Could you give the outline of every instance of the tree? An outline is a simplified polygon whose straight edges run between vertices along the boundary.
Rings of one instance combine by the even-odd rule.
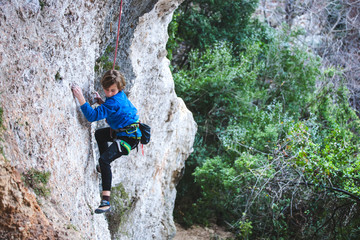
[[[212,0],[185,0],[176,12],[178,13],[176,21],[177,26],[176,39],[177,43],[182,45],[177,52],[178,60],[172,63],[182,67],[187,60],[187,53],[192,50],[196,49],[201,53],[206,47],[222,41],[226,41],[234,43],[234,46],[240,46],[242,41],[249,36],[246,32],[252,14],[255,10],[258,2],[258,0],[236,0],[232,1]]]
[[[358,233],[356,229],[350,230],[359,219],[349,213],[350,208],[357,209],[356,201],[360,199],[360,192],[356,183],[360,180],[360,160],[358,154],[359,141],[355,134],[359,131],[360,123],[347,101],[346,88],[335,88],[327,83],[320,89],[315,89],[315,84],[325,83],[337,73],[334,69],[320,70],[320,59],[295,44],[296,34],[284,31],[283,35],[274,36],[274,40],[265,47],[259,43],[249,45],[238,61],[231,54],[231,47],[223,43],[206,50],[201,56],[195,52],[190,54],[190,68],[181,70],[174,74],[177,93],[182,96],[192,112],[199,126],[198,141],[195,146],[195,153],[187,163],[194,170],[195,182],[188,182],[186,191],[180,190],[181,196],[192,195],[191,204],[182,209],[177,201],[176,218],[188,224],[196,222],[206,224],[212,219],[216,219],[218,223],[230,223],[239,236],[251,236],[255,238],[274,237],[302,238],[313,236],[335,237],[340,230],[343,236]],[[334,220],[348,218],[354,220],[345,225],[328,223],[328,212],[334,216]]]

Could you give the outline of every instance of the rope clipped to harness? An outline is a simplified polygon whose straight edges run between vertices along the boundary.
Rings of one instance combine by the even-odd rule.
[[[132,124],[121,129],[117,129],[115,130],[111,129],[111,134],[112,136],[112,131],[119,132],[126,131],[129,135],[129,129],[134,130],[137,139],[137,135],[136,133],[138,128],[139,128],[142,134],[140,141],[141,145],[142,153],[144,156],[143,144],[148,144],[150,140],[151,130],[150,126],[147,125],[143,123],[137,122],[139,123]],[[114,71],[117,54],[119,41],[120,29],[121,20],[122,8],[123,0],[121,0],[120,5],[119,17],[116,44],[114,56],[112,71],[113,69]]]

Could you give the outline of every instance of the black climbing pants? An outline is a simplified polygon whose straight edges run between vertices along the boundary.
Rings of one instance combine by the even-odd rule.
[[[114,140],[111,135],[110,128],[103,128],[95,131],[95,138],[97,142],[100,154],[99,163],[101,171],[102,185],[103,191],[111,191],[112,175],[110,163],[121,156],[129,154],[127,149],[123,146],[117,144]],[[135,148],[138,144],[139,140],[134,138],[126,137],[117,137],[117,139],[123,140],[131,146],[131,149]],[[107,143],[111,142],[110,147]],[[117,147],[120,146],[121,150]]]

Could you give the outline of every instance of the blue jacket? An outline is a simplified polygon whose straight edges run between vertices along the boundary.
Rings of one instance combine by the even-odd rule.
[[[104,119],[105,118],[112,129],[116,129],[123,128],[138,121],[139,117],[137,114],[137,110],[129,100],[124,92],[120,91],[119,93],[109,98],[106,98],[106,100],[103,104],[99,106],[94,109],[87,102],[81,106],[81,110],[88,121],[92,122]],[[117,135],[120,136],[124,136],[135,137],[136,135],[135,133],[118,132]],[[141,137],[141,133],[138,127],[137,132],[137,137]]]

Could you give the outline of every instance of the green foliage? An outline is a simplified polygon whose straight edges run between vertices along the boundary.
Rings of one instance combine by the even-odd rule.
[[[50,190],[47,186],[50,176],[50,172],[48,172],[37,170],[32,168],[22,174],[22,178],[26,186],[32,188],[34,192],[37,196],[48,197],[50,194]]]
[[[288,139],[287,146],[289,152],[294,158],[296,167],[304,173],[304,178],[308,179],[317,186],[327,186],[340,188],[360,197],[360,190],[358,186],[360,179],[359,170],[360,172],[360,159],[358,155],[359,143],[358,136],[360,123],[355,113],[346,102],[346,91],[341,88],[335,91],[327,89],[330,94],[327,95],[326,99],[320,102],[322,112],[312,119],[307,121],[300,121],[291,128],[287,138]]]
[[[267,42],[269,38],[266,26],[256,20],[250,18],[257,6],[258,0],[252,0],[248,1],[240,0],[233,1],[207,0],[185,0],[175,12],[173,20],[170,25],[169,30],[169,39],[167,47],[168,53],[168,57],[172,62],[172,68],[174,72],[185,67],[188,68],[191,61],[188,54],[193,50],[197,51],[197,55],[201,56],[203,52],[222,42],[230,42],[232,49],[231,54],[235,57],[244,50],[245,46],[252,42]]]
[[[190,49],[203,49],[220,41],[228,41],[237,44],[239,43],[242,37],[242,32],[248,24],[251,15],[255,10],[258,0],[252,0],[248,1],[240,0],[231,1],[211,0],[185,0],[178,10],[182,14],[177,18],[178,26],[178,35],[181,39],[185,39],[190,47]]]
[[[175,12],[173,16],[173,18],[168,27],[168,31],[169,37],[167,44],[168,58],[170,61],[173,59],[173,53],[179,46],[179,42],[184,41],[179,37],[177,35],[178,27],[179,25],[178,20],[177,20],[181,13]]]
[[[252,232],[252,222],[247,219],[246,220],[242,220],[238,222],[239,230],[238,237],[245,240],[250,239],[249,237],[251,236]]]
[[[95,72],[107,71],[112,69],[113,65],[113,60],[110,56],[114,53],[115,49],[115,48],[109,45],[106,49],[102,56],[99,57],[96,61],[96,63],[94,69]],[[115,64],[115,69],[120,71],[120,67],[116,65]]]
[[[262,74],[264,80],[270,82],[268,94],[270,100],[282,103],[284,112],[288,112],[295,117],[300,118],[304,118],[308,115],[306,107],[311,102],[314,95],[316,81],[322,81],[321,70],[321,61],[304,48],[299,47],[299,43],[297,41],[297,37],[301,35],[301,31],[289,32],[285,27],[285,31],[275,38],[273,42],[268,45],[268,50]]]
[[[126,214],[131,208],[133,204],[132,200],[122,184],[120,182],[120,184],[112,188],[111,204],[112,208],[110,212],[107,213],[108,220],[109,224],[109,229],[113,237],[119,232],[119,229],[126,216]]]
[[[184,93],[184,99],[191,110],[196,113],[200,127],[204,126],[206,128],[201,131],[210,132],[214,132],[215,128],[209,131],[208,128],[212,128],[214,122],[225,117],[224,122],[228,121],[229,108],[223,106],[230,104],[231,106],[233,104],[229,101],[232,97],[232,89],[240,80],[238,77],[239,73],[239,69],[233,65],[231,56],[228,47],[224,46],[216,46],[215,49],[208,50],[201,56],[195,51],[190,54],[190,58],[191,66],[190,70],[182,70],[175,76],[177,84],[176,87],[176,91]],[[192,100],[193,96],[197,96],[198,97]],[[205,118],[208,122],[205,126]]]
[[[321,70],[321,60],[301,47],[296,40],[301,32],[290,32],[286,28],[283,33],[273,35],[274,39],[266,44],[259,42],[250,43],[239,56],[234,57],[233,48],[228,43],[218,43],[202,52],[192,51],[189,55],[189,68],[180,70],[174,74],[177,93],[183,98],[198,124],[199,128],[194,147],[194,155],[186,162],[189,169],[194,169],[192,186],[187,185],[180,191],[180,198],[193,193],[191,207],[176,209],[182,214],[174,213],[177,220],[186,224],[199,223],[208,224],[209,220],[216,218],[218,223],[229,222],[237,226],[234,230],[241,239],[252,238],[304,238],[314,236],[343,237],[350,233],[358,220],[354,215],[349,213],[349,208],[356,208],[351,199],[360,199],[359,186],[359,171],[360,163],[358,155],[359,143],[358,139],[360,122],[348,103],[348,93],[340,81],[336,87],[330,84],[328,79],[339,74],[333,69]],[[346,225],[329,223],[327,219],[329,213],[337,219],[354,219]],[[187,181],[191,181],[192,177],[186,176]]]
[[[212,221],[231,224],[239,239],[303,239],[307,238],[338,239],[355,239],[359,235],[360,209],[357,203],[360,199],[359,184],[359,119],[349,105],[347,89],[341,81],[342,73],[334,68],[323,69],[321,60],[304,47],[298,39],[302,31],[283,26],[283,32],[275,32],[250,17],[258,1],[227,1],[197,0],[184,2],[177,12],[169,30],[168,56],[172,61],[177,94],[183,98],[198,124],[198,132],[195,139],[194,151],[186,163],[186,170],[184,178],[179,185],[174,215],[177,221],[188,226],[194,223],[208,224]],[[329,19],[338,31],[342,29],[343,7],[339,1],[329,1]]]
[[[55,76],[55,80],[59,82],[60,82],[64,79],[63,78],[58,71]]]
[[[67,224],[66,225],[66,229],[70,229],[69,230],[71,229],[75,231],[79,231],[78,230],[74,224],[69,223]]]
[[[47,6],[46,2],[44,1],[39,1],[39,3],[41,11],[43,10],[45,6]]]

